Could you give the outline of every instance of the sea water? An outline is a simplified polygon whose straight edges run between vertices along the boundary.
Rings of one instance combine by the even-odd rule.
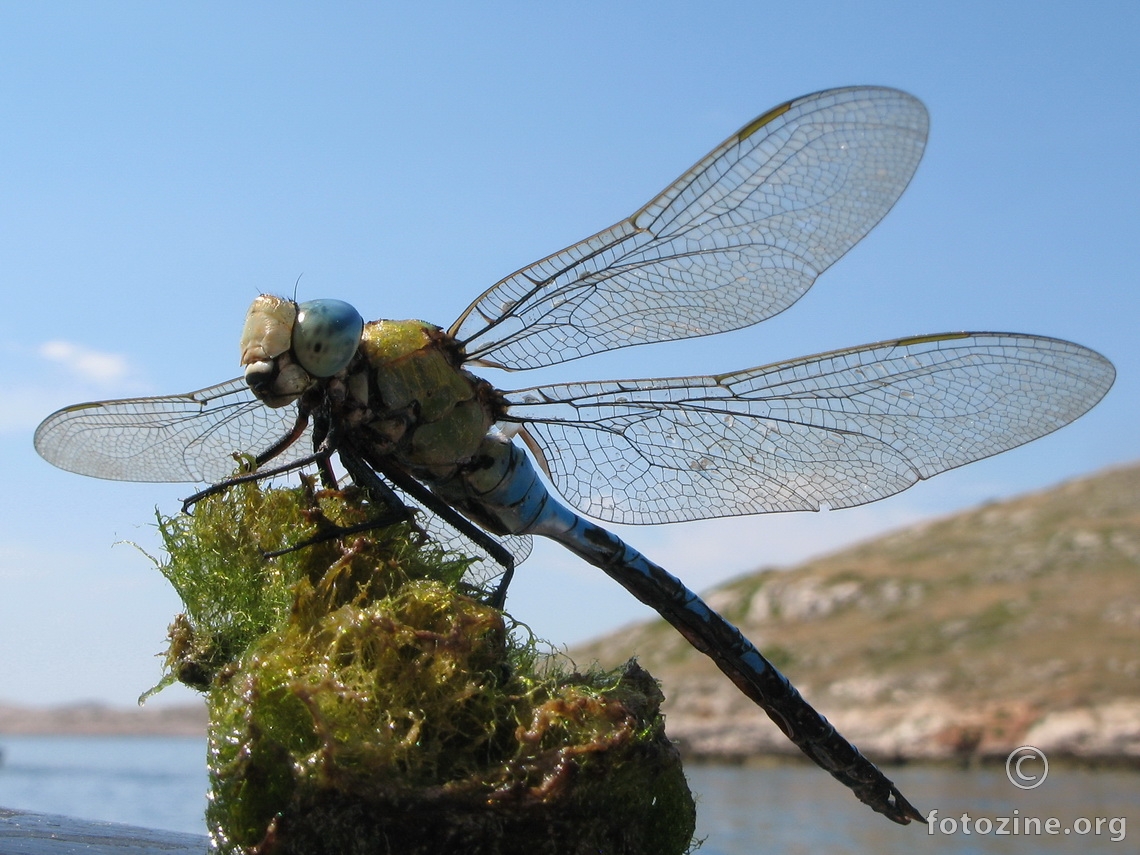
[[[0,807],[25,809],[85,819],[103,820],[166,830],[205,833],[204,815],[207,787],[205,738],[193,737],[0,736]]]
[[[1134,853],[1140,850],[1140,773],[1132,770],[1075,770],[1054,764],[1046,780],[1036,789],[1021,790],[1011,784],[1002,765],[967,770],[914,766],[886,770],[924,816],[935,810],[932,825],[898,826],[873,813],[821,770],[806,764],[754,766],[689,765],[688,776],[698,803],[698,837],[703,840],[699,855],[788,855],[866,853],[885,855],[919,852],[1019,855],[1033,853]],[[206,800],[205,741],[201,738],[141,737],[53,737],[0,735],[0,806],[193,833],[205,833],[203,816]]]

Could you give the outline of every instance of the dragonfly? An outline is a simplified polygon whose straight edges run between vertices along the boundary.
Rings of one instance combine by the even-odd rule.
[[[882,499],[933,475],[1026,443],[1068,424],[1099,402],[1115,379],[1111,363],[1093,350],[1058,339],[1013,333],[957,332],[905,337],[717,375],[551,384],[503,392],[471,369],[534,369],[628,346],[690,338],[740,329],[774,316],[795,303],[824,271],[875,227],[902,194],[922,157],[928,130],[927,109],[910,94],[887,88],[849,86],[787,101],[746,124],[644,206],[621,222],[513,273],[484,291],[447,330],[419,320],[368,322],[347,302],[259,296],[249,311],[241,338],[243,377],[187,394],[86,403],[61,409],[39,425],[34,442],[41,456],[63,469],[108,479],[214,483],[190,500],[233,483],[233,455],[254,455],[258,478],[313,462],[332,480],[331,457],[383,507],[411,509],[436,533],[509,574],[528,551],[531,534],[551,538],[596,566],[665,618],[771,718],[800,750],[876,811],[901,824],[924,818],[891,781],[818,713],[744,635],[674,576],[606,529],[601,523],[665,523],[737,515],[856,506]]]

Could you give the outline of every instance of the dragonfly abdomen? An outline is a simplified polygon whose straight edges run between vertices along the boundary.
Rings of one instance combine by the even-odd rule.
[[[860,800],[901,825],[924,818],[899,792],[895,786],[802,697],[788,679],[736,628],[675,577],[604,528],[576,516],[575,525],[560,532],[534,529],[531,533],[551,536],[603,571],[641,601],[656,610],[698,650],[711,658],[721,671],[768,715],[801,751],[854,792]]]

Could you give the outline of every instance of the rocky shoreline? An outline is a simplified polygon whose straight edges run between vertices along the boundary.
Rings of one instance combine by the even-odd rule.
[[[1017,747],[1031,745],[1045,753],[1049,759],[1140,768],[1140,700],[1110,702],[1106,704],[1044,713],[1017,704],[993,704],[975,709],[964,709],[947,699],[931,698],[908,704],[890,704],[838,711],[828,715],[829,721],[867,756],[882,763],[907,763],[920,762],[970,764],[1004,760]],[[667,716],[667,731],[687,759],[714,762],[744,762],[765,757],[799,757],[799,752],[765,715],[741,708],[728,715],[710,715],[677,697]],[[706,693],[702,706],[712,698]]]
[[[205,703],[135,708],[121,708],[95,703],[79,703],[53,707],[31,707],[0,704],[0,735],[142,736],[205,736],[208,719]]]
[[[1023,705],[995,704],[976,709],[964,709],[947,699],[930,698],[907,704],[888,704],[838,711],[829,716],[832,723],[871,758],[879,762],[947,762],[966,763],[1002,760],[1019,745],[1034,745],[1053,759],[1140,767],[1140,699],[1041,714]],[[799,752],[762,713],[750,708],[738,708],[734,696],[713,684],[672,700],[667,718],[667,731],[689,761],[745,763],[766,758],[799,758]],[[105,736],[205,736],[207,721],[205,706],[195,704],[135,709],[89,703],[47,708],[0,705],[0,735]]]

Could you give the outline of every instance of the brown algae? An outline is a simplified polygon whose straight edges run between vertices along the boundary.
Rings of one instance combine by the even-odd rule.
[[[185,612],[172,623],[165,682],[179,680],[206,693],[210,712],[208,826],[217,849],[229,853],[468,853],[474,855],[593,853],[664,855],[689,851],[696,813],[677,752],[665,736],[660,691],[652,677],[633,662],[611,672],[573,673],[539,652],[528,633],[461,583],[470,561],[447,554],[408,524],[369,529],[267,558],[263,555],[341,526],[357,525],[376,513],[356,490],[317,490],[307,481],[294,490],[243,484],[200,501],[193,514],[159,519],[169,559],[162,568],[184,601]]]

